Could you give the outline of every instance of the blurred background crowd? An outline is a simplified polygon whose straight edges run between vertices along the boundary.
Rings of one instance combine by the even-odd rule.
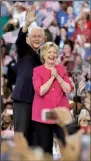
[[[13,119],[13,103],[10,96],[15,86],[16,77],[17,73],[17,53],[16,49],[15,42],[17,38],[19,30],[25,24],[26,12],[28,8],[34,4],[36,7],[36,13],[37,17],[35,23],[34,21],[32,25],[36,26],[37,25],[43,28],[45,33],[45,42],[52,41],[56,43],[59,47],[59,55],[57,63],[62,64],[67,68],[68,75],[74,86],[74,91],[68,95],[70,109],[73,117],[78,116],[77,123],[81,126],[90,126],[91,114],[90,106],[91,100],[91,76],[90,72],[91,56],[91,14],[90,10],[91,4],[90,0],[86,1],[82,1],[34,1],[36,2],[30,1],[1,1],[1,28],[0,32],[1,38],[0,37],[1,45],[1,135],[3,139],[8,138],[13,138],[14,134]],[[8,149],[3,143],[3,151]],[[57,141],[54,140],[55,147]],[[9,144],[11,146],[13,146],[10,141]],[[8,157],[3,155],[2,158]],[[82,112],[84,108],[86,112]]]

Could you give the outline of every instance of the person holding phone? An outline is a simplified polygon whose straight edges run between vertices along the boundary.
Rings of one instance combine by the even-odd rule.
[[[36,136],[37,140],[33,142],[34,144],[34,146],[39,146],[43,148],[45,152],[47,152],[52,153],[53,139],[53,133],[54,131],[56,133],[59,138],[59,134],[60,136],[63,142],[64,142],[64,137],[62,129],[56,125],[54,120],[42,120],[42,112],[44,109],[48,110],[52,110],[57,107],[64,107],[68,109],[69,111],[69,106],[68,99],[66,95],[66,94],[70,93],[73,89],[73,87],[68,77],[65,67],[62,65],[56,65],[56,63],[58,55],[58,47],[55,43],[51,42],[48,42],[44,45],[43,45],[40,51],[40,57],[43,64],[41,66],[34,68],[33,73],[33,82],[35,93],[32,108],[32,119],[34,122],[34,129]]]

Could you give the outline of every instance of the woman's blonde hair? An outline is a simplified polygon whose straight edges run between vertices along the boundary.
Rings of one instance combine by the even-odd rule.
[[[45,60],[44,59],[44,55],[45,55],[47,50],[51,47],[55,47],[55,48],[58,54],[59,49],[57,45],[55,43],[51,42],[48,42],[46,43],[41,47],[40,52],[40,59],[43,64],[44,64]]]

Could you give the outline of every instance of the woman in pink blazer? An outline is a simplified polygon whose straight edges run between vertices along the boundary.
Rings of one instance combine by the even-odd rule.
[[[32,110],[32,119],[34,122],[34,129],[36,136],[37,140],[36,140],[34,145],[42,147],[46,153],[47,152],[52,153],[53,137],[53,132],[55,132],[58,137],[62,137],[61,138],[64,143],[64,138],[62,129],[56,125],[54,121],[52,120],[43,121],[42,118],[42,110],[45,109],[52,110],[55,108],[61,108],[66,107],[68,110],[69,105],[68,103],[68,99],[66,95],[72,91],[73,87],[69,79],[66,71],[64,66],[60,65],[56,65],[56,61],[58,56],[58,47],[55,43],[51,42],[47,42],[42,48],[40,53],[40,57],[43,64],[41,66],[34,68],[33,75],[33,82],[35,93]]]

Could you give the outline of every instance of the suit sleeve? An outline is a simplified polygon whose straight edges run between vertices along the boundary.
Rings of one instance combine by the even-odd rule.
[[[26,43],[26,38],[27,32],[23,33],[22,30],[22,28],[21,28],[18,34],[17,40],[16,41],[16,45],[18,56],[19,58],[23,57],[26,53],[27,47],[28,45]]]
[[[39,95],[40,95],[40,88],[42,85],[43,84],[41,76],[40,77],[39,72],[35,71],[37,70],[35,68],[33,71],[33,84],[35,92],[36,93]]]

